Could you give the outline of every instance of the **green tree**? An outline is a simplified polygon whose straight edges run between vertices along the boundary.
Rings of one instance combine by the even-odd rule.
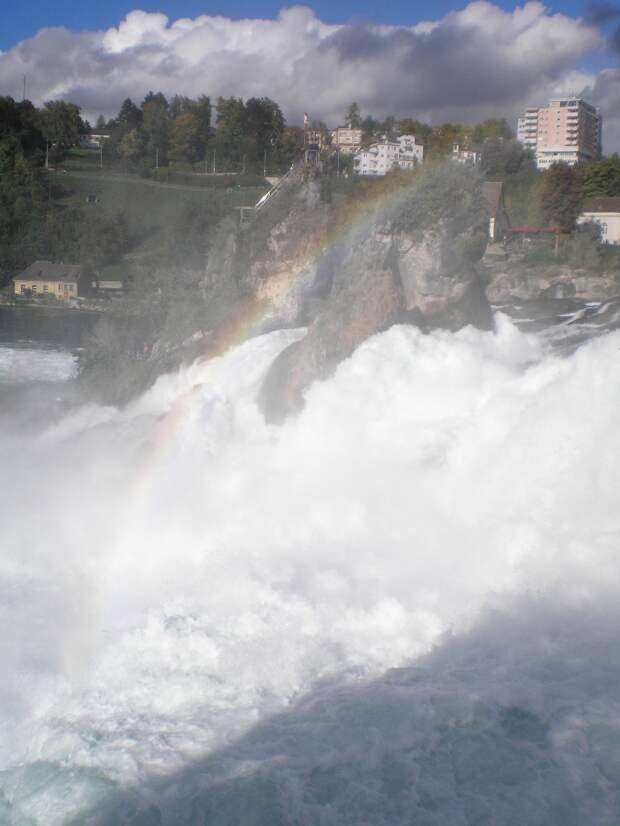
[[[483,145],[481,163],[481,169],[488,177],[503,181],[507,177],[518,174],[524,168],[532,170],[535,166],[532,152],[516,140],[494,139],[487,139]]]
[[[174,95],[171,99],[169,105],[169,113],[172,120],[176,119],[179,115],[194,112],[196,107],[196,101],[187,97],[178,95]]]
[[[359,106],[356,102],[352,102],[347,111],[345,115],[345,124],[351,128],[360,128],[362,123],[361,115]]]
[[[142,111],[133,102],[130,98],[126,98],[123,102],[116,120],[117,127],[121,129],[123,135],[130,131],[139,129],[142,123]]]
[[[133,168],[140,157],[141,153],[141,147],[137,129],[133,129],[125,134],[118,143],[118,154],[124,163],[125,168]]]
[[[398,121],[397,126],[401,134],[408,134],[415,135],[419,142],[426,144],[429,142],[432,134],[432,127],[429,125],[411,118],[406,118]]]
[[[44,155],[45,139],[41,130],[41,117],[29,100],[17,103],[11,98],[0,98],[0,285],[11,270],[24,267],[44,251],[41,229],[47,206],[47,199],[41,173],[41,166]]]
[[[162,92],[154,93],[149,91],[142,104],[142,118],[141,135],[144,147],[143,154],[147,155],[153,160],[157,159],[160,164],[167,164],[171,122],[170,121],[168,102]]]
[[[198,124],[198,134],[200,145],[200,149],[201,157],[205,157],[208,145],[212,135],[211,123],[212,115],[212,108],[209,96],[201,95],[196,102],[193,112]]]
[[[228,98],[218,97],[216,109],[216,130],[214,142],[214,146],[220,166],[227,166],[229,171],[232,166],[239,168],[243,161],[243,156],[249,154],[256,155],[256,149],[246,132],[245,125],[245,106],[242,99],[233,97]]]
[[[282,142],[285,125],[284,117],[277,103],[268,98],[249,98],[245,105],[245,116],[244,120],[246,137],[250,139],[254,149],[254,156],[251,160],[257,168],[263,163],[266,155],[270,167],[279,166],[282,153]]]
[[[362,130],[362,145],[367,146],[376,140],[380,128],[380,124],[376,119],[369,115],[362,120],[360,125]]]
[[[84,124],[80,117],[80,108],[74,104],[63,101],[47,101],[42,112],[43,131],[48,141],[61,150],[65,150],[78,144],[80,135],[84,128]]]
[[[170,154],[173,159],[193,163],[199,160],[204,154],[204,145],[200,138],[200,125],[195,114],[191,112],[185,112],[177,116],[172,123],[170,146]]]
[[[578,172],[576,168],[563,163],[557,163],[551,165],[545,173],[540,197],[541,213],[544,220],[552,225],[556,225],[564,232],[571,232],[574,228],[582,198],[582,191]]]
[[[583,185],[583,192],[585,197],[606,196],[612,197],[620,195],[620,158],[617,153],[610,157],[598,160],[583,166],[581,170]]]
[[[472,142],[477,143],[482,143],[488,139],[500,139],[498,138],[509,139],[514,138],[514,134],[504,117],[500,119],[489,119],[474,126],[471,136]]]
[[[431,159],[439,159],[451,156],[454,143],[463,142],[467,134],[467,130],[460,124],[447,123],[432,128],[428,143],[428,150],[425,156]]]

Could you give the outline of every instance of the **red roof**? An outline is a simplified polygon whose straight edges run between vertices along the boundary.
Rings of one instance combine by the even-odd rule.
[[[526,234],[553,233],[559,233],[561,228],[553,226],[543,228],[524,225],[525,226],[514,226],[510,228],[511,233]]]

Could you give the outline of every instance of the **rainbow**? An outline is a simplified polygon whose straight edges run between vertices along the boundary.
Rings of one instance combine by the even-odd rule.
[[[413,172],[394,179],[376,179],[368,182],[364,197],[345,204],[342,209],[335,209],[334,221],[300,240],[290,260],[288,271],[282,275],[278,287],[278,299],[282,300],[293,289],[301,274],[327,254],[337,244],[341,244],[349,237],[353,244],[353,236],[368,233],[381,213],[392,214],[409,197],[417,173]],[[221,356],[259,332],[273,305],[273,300],[252,298],[240,306],[232,321],[209,340],[206,351],[196,359],[199,363]],[[164,462],[174,442],[174,436],[186,421],[191,410],[196,394],[202,390],[204,383],[197,383],[186,393],[177,399],[168,413],[161,417],[152,440],[155,447],[149,454],[140,471],[140,479],[156,477],[156,467]]]

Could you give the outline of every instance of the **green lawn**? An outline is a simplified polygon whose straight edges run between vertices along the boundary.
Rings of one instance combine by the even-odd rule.
[[[141,178],[136,175],[98,169],[94,166],[81,165],[72,158],[73,163],[68,162],[63,166],[64,172],[59,171],[52,173],[52,184],[59,193],[59,203],[84,205],[89,195],[95,195],[99,203],[107,210],[125,212],[132,231],[147,230],[165,226],[171,216],[188,202],[195,209],[216,204],[223,210],[240,206],[250,206],[256,203],[267,189],[260,187],[232,188],[228,191],[201,187],[194,187],[175,184],[164,184]]]
[[[220,189],[204,186],[204,180],[197,186],[161,183],[129,173],[99,167],[99,152],[92,150],[79,149],[71,151],[66,159],[49,176],[52,196],[59,204],[86,207],[90,196],[96,197],[96,209],[101,209],[108,214],[123,212],[135,242],[118,265],[122,270],[130,271],[133,263],[156,263],[158,257],[165,251],[166,237],[174,226],[178,226],[180,216],[213,216],[213,221],[235,207],[254,205],[265,192],[267,187],[235,187]]]

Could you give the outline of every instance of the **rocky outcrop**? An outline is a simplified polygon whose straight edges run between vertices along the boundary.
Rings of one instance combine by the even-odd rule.
[[[487,292],[490,301],[495,304],[509,303],[515,301],[534,301],[550,298],[563,299],[570,298],[586,301],[603,301],[620,295],[620,271],[610,272],[574,268],[567,265],[551,265],[532,267],[527,267],[520,260],[509,260],[500,264],[485,267],[485,276],[488,283]]]
[[[396,323],[413,323],[426,330],[441,327],[454,330],[468,324],[490,329],[492,314],[475,263],[485,250],[487,218],[480,180],[474,171],[450,166],[425,171],[414,179],[379,182],[362,197],[342,197],[332,202],[325,180],[314,175],[304,180],[302,172],[289,180],[281,193],[245,227],[224,226],[209,259],[202,287],[215,332],[212,342],[217,352],[218,331],[235,316],[255,319],[250,335],[285,326],[308,326],[307,335],[282,353],[267,375],[259,400],[268,421],[277,422],[301,408],[305,389],[315,380],[324,378],[366,338]]]
[[[276,199],[258,213],[249,226],[241,227],[229,222],[221,228],[208,261],[202,287],[206,302],[209,306],[220,305],[228,312],[234,304],[232,292],[246,305],[249,300],[261,307],[253,333],[309,322],[316,297],[329,291],[330,268],[326,266],[329,229],[333,208],[325,198],[320,178],[303,179],[301,174],[291,178]]]
[[[268,421],[277,422],[301,408],[304,391],[314,380],[324,378],[367,337],[399,322],[414,323],[426,330],[441,327],[454,330],[471,323],[488,330],[492,325],[491,310],[474,262],[483,252],[485,239],[481,226],[482,207],[476,192],[477,181],[468,172],[460,183],[463,188],[457,209],[446,201],[428,204],[428,213],[422,216],[419,208],[429,194],[422,184],[403,192],[387,207],[383,204],[357,219],[346,233],[331,243],[331,288],[322,308],[313,321],[305,338],[286,349],[274,363],[266,378],[260,396],[260,404]],[[445,178],[446,172],[429,173],[426,183],[436,200],[445,198],[454,181]]]

